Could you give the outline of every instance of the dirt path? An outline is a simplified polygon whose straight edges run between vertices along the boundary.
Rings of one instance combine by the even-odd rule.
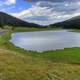
[[[4,30],[0,29],[0,35],[2,35],[7,32],[8,32],[8,30]]]

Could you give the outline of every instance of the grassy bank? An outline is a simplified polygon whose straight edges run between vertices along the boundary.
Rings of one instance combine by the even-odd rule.
[[[80,48],[73,48],[67,49],[69,48],[62,50],[50,51],[46,51],[41,53],[37,52],[29,51],[19,48],[10,43],[9,40],[10,40],[12,31],[8,31],[10,32],[7,32],[1,36],[0,37],[0,72],[1,76],[0,74],[0,79],[5,80],[80,80]]]
[[[72,29],[69,31],[74,32],[80,32],[80,29]]]
[[[3,80],[80,80],[80,66],[75,64],[70,64],[53,62],[48,60],[43,59],[45,60],[33,58],[29,56],[25,56],[22,54],[18,54],[18,53],[6,50],[7,51],[3,50],[0,50],[0,79]]]
[[[31,27],[33,28],[25,27],[17,27],[13,26],[15,27],[11,26],[4,26],[3,28],[11,31],[11,30],[15,32],[26,32],[35,31],[39,31],[52,30],[59,30],[63,29],[59,27],[60,28],[55,27],[53,28],[45,27],[47,28],[42,27],[44,28],[37,28]]]
[[[7,33],[1,36],[0,39],[0,46],[1,48],[13,51],[25,54],[26,55],[38,58],[48,59],[49,60],[57,62],[61,62],[65,63],[63,62],[70,63],[76,63],[77,64],[78,63],[79,65],[80,61],[80,48],[66,48],[62,50],[58,50],[52,51],[54,50],[50,51],[46,51],[41,53],[34,51],[29,51],[28,49],[28,51],[15,46],[8,41],[11,39],[11,33],[13,32],[7,32]]]

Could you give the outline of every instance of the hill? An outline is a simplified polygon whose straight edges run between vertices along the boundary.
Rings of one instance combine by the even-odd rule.
[[[44,60],[30,57],[31,56],[26,56],[22,54],[15,52],[6,50],[0,49],[0,79],[3,80],[79,80],[80,78],[80,66],[76,64],[68,64],[64,63],[54,62],[48,60]]]
[[[54,27],[54,26],[58,27],[67,28],[80,28],[80,16],[75,16],[77,17],[74,17],[65,21],[56,23],[54,24],[49,25],[50,27]]]
[[[8,25],[13,26],[20,26],[33,27],[42,27],[40,25],[32,23],[29,23],[25,21],[19,19],[10,15],[3,12],[0,12],[0,26]]]

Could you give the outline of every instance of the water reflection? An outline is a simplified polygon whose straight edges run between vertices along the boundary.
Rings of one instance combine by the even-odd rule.
[[[57,31],[46,31],[32,32],[23,32],[13,33],[12,35],[12,39],[10,41],[17,46],[28,50],[39,51],[43,51],[52,50],[61,49],[75,47],[80,47],[80,33],[70,32],[69,32],[66,30],[61,30]]]

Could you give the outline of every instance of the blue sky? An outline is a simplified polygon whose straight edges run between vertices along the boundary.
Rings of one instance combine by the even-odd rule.
[[[4,2],[8,0],[3,0],[5,1],[1,0],[0,3],[0,4],[4,4],[1,6],[0,5],[0,10],[5,12],[10,13],[20,12],[21,11],[32,7],[32,4],[31,3],[26,1],[26,2],[22,0],[15,0],[17,1],[14,0],[14,2],[7,4]]]
[[[58,22],[66,20],[72,17],[80,15],[80,0],[0,0],[0,11],[6,12],[7,13],[11,15],[19,18],[26,21],[36,23],[42,25],[47,25]]]

